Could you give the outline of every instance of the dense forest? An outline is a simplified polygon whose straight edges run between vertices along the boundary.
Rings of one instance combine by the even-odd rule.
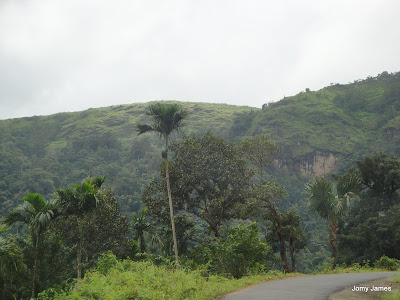
[[[3,298],[35,296],[45,289],[62,288],[70,278],[82,278],[86,271],[96,267],[100,270],[117,258],[150,259],[156,264],[174,263],[189,268],[207,267],[209,273],[239,278],[253,270],[279,269],[287,273],[298,271],[309,273],[318,270],[328,263],[332,265],[370,264],[384,257],[399,259],[400,207],[400,73],[384,73],[348,84],[335,84],[314,92],[307,89],[297,95],[264,105],[262,109],[218,104],[166,101],[115,106],[83,111],[0,121],[0,216],[2,220],[0,242],[1,266],[1,294]],[[155,116],[173,109],[182,117],[166,133],[156,126]],[[171,220],[171,207],[175,215]]]

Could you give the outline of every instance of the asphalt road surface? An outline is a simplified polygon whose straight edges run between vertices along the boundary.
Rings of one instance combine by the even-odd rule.
[[[361,283],[388,277],[394,275],[394,272],[373,272],[369,273],[356,273],[334,274],[307,276],[269,281],[249,288],[243,289],[224,296],[221,300],[262,300],[266,299],[277,300],[326,300],[330,295],[339,291],[349,286],[359,285]]]

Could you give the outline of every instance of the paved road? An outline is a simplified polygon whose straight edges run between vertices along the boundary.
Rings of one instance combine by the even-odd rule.
[[[277,300],[326,300],[330,295],[343,289],[349,286],[357,285],[361,283],[383,278],[388,277],[394,274],[393,272],[372,272],[370,273],[357,273],[335,274],[320,275],[300,277],[277,280],[262,283],[250,288],[245,289],[229,294],[222,298],[222,300],[262,300],[266,299]]]

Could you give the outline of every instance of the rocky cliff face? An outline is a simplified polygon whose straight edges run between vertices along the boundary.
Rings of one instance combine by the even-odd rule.
[[[318,151],[312,155],[308,155],[301,160],[299,166],[298,166],[302,174],[311,177],[323,177],[335,171],[335,163],[338,157],[331,153],[325,153]]]
[[[296,158],[276,159],[273,162],[274,166],[278,168],[284,168],[288,170],[292,170],[296,172],[300,170],[301,174],[309,178],[324,177],[337,171],[337,162],[339,158],[338,154],[317,151],[301,157]]]

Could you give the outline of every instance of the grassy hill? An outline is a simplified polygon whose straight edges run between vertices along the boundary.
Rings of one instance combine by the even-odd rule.
[[[271,176],[283,177],[282,173],[311,176],[340,172],[365,155],[378,151],[400,155],[400,73],[390,74],[384,72],[378,76],[344,85],[336,84],[314,92],[308,90],[292,97],[287,97],[275,103],[265,104],[262,109],[219,104],[178,102],[190,112],[183,133],[200,135],[210,130],[224,139],[236,141],[246,136],[268,133],[282,151],[270,170]],[[162,144],[156,136],[137,136],[135,126],[139,122],[145,122],[148,118],[144,115],[148,102],[99,108],[78,112],[4,120],[0,120],[0,191],[1,215],[18,203],[23,195],[29,191],[42,193],[49,197],[55,188],[78,182],[90,175],[107,175],[108,184],[114,189],[124,211],[131,211],[137,208],[142,187],[158,172]]]
[[[326,155],[331,154],[339,158],[339,167],[347,166],[368,153],[381,151],[400,154],[400,73],[390,75],[385,72],[378,76],[344,85],[338,84],[330,86],[315,92],[307,91],[292,97],[287,97],[281,101],[264,106],[261,113],[256,116],[246,134],[251,135],[268,133],[271,137],[282,149],[281,159],[285,159],[298,164],[305,159],[317,156],[317,151]]]
[[[148,120],[144,113],[149,103],[139,104],[123,105],[88,110],[80,112],[53,114],[55,115],[4,120],[0,121],[0,200],[1,206],[0,215],[3,215],[19,203],[21,199],[28,191],[41,193],[49,198],[56,188],[80,182],[88,176],[105,175],[108,183],[114,190],[123,210],[127,212],[138,208],[142,188],[152,178],[158,174],[161,158],[160,154],[163,143],[155,135],[137,136],[135,125],[139,122],[144,122]],[[220,104],[196,103],[181,103],[190,113],[184,129],[185,134],[203,134],[210,129],[223,138],[228,138],[233,120],[238,113],[260,111],[260,109]]]

